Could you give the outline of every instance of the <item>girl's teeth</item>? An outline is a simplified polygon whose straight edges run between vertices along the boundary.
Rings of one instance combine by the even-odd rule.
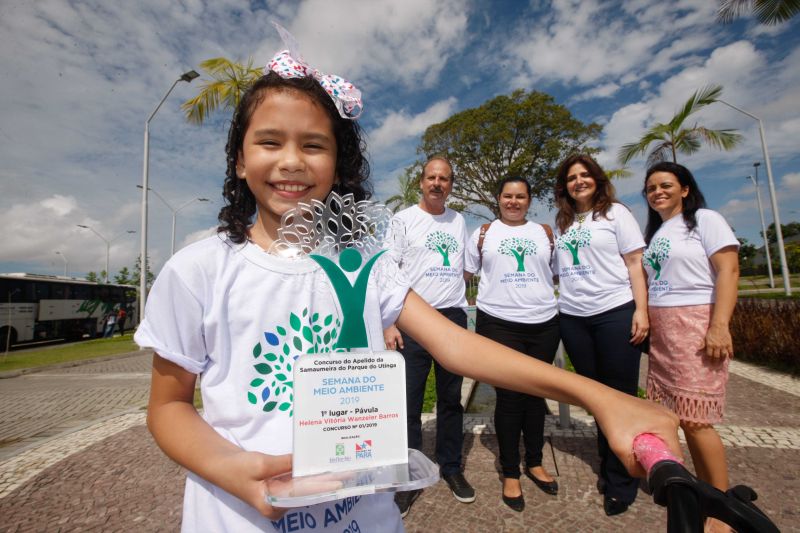
[[[276,189],[289,192],[298,192],[309,188],[303,185],[295,184],[276,184]]]

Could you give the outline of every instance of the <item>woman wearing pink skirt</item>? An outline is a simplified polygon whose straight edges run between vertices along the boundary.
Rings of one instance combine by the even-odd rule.
[[[648,169],[643,193],[649,206],[645,240],[648,245],[643,258],[648,277],[649,314],[651,329],[647,391],[648,397],[670,408],[679,416],[698,477],[723,491],[728,490],[728,478],[724,447],[713,425],[722,421],[728,375],[728,361],[734,355],[729,324],[736,302],[738,281],[738,241],[722,215],[705,208],[706,203],[691,172],[683,166],[669,162],[661,162]]]

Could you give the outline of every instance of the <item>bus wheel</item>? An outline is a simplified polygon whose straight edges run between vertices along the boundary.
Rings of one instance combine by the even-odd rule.
[[[17,333],[15,329],[9,326],[5,326],[0,329],[0,346],[5,350],[7,346],[12,346],[16,344],[17,340]]]

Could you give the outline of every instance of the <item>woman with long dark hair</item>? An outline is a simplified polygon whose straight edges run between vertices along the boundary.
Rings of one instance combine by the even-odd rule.
[[[641,260],[645,244],[638,224],[628,209],[616,200],[613,186],[602,169],[591,156],[576,153],[565,160],[558,170],[555,189],[555,199],[558,209],[556,223],[558,235],[556,253],[558,263],[560,327],[561,338],[572,363],[578,373],[630,395],[637,394],[641,351],[639,346],[648,334],[647,295],[645,276]],[[598,451],[601,459],[598,488],[604,495],[604,512],[610,516],[625,512],[636,497],[639,482],[631,477],[610,448],[605,435],[598,428]]]
[[[497,193],[500,218],[475,230],[466,247],[465,266],[468,278],[480,271],[477,301],[476,333],[551,365],[559,343],[558,309],[554,291],[552,266],[553,238],[551,227],[526,220],[531,201],[531,186],[524,178],[509,177],[501,180]],[[544,437],[545,402],[543,398],[496,387],[496,401],[494,418],[503,478],[502,501],[513,510],[520,512],[524,509],[525,503],[520,483],[520,436],[523,436],[525,452],[525,474],[546,494],[557,495],[558,484],[542,465]]]
[[[738,240],[721,214],[706,208],[706,202],[691,172],[685,166],[664,161],[647,169],[643,193],[649,205],[645,237],[648,247],[644,255],[644,262],[649,280],[649,311],[652,324],[647,386],[648,397],[670,408],[679,416],[698,477],[724,491],[729,487],[724,447],[712,424],[722,421],[728,375],[728,361],[734,355],[729,325],[737,297],[738,275]]]

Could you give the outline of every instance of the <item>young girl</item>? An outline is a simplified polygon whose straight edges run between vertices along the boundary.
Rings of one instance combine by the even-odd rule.
[[[345,118],[350,106],[332,98],[313,77],[292,77],[273,60],[270,71],[244,95],[233,117],[227,147],[228,166],[219,234],[182,249],[163,267],[148,299],[146,315],[136,334],[136,342],[155,349],[148,426],[164,453],[188,469],[182,522],[184,531],[286,531],[302,526],[303,531],[402,531],[402,523],[390,493],[359,497],[286,511],[269,506],[265,500],[265,480],[291,469],[292,416],[291,362],[301,352],[289,341],[292,329],[320,317],[341,317],[327,279],[318,266],[309,259],[289,260],[265,252],[276,239],[282,215],[299,203],[325,199],[332,190],[365,199],[368,168],[357,123]],[[382,327],[395,323],[434,355],[450,371],[502,387],[586,406],[595,414],[617,453],[632,472],[641,472],[631,453],[632,439],[641,432],[657,433],[679,454],[675,417],[665,409],[624,395],[582,377],[562,371],[456,327],[401,284],[381,289],[373,283],[368,291],[365,318],[371,346],[382,346]],[[197,375],[201,375],[202,417],[192,404]]]

